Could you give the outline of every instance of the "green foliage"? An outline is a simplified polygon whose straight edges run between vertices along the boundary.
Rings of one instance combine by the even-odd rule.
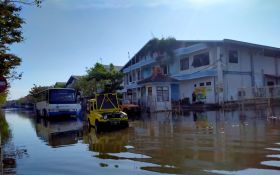
[[[66,83],[64,82],[57,82],[54,86],[54,88],[64,88]]]
[[[10,45],[21,42],[23,39],[21,30],[22,28],[22,24],[24,23],[23,18],[19,17],[19,13],[21,9],[20,7],[16,7],[15,3],[10,3],[0,2],[0,61],[1,59],[0,66],[0,75],[5,76],[7,76],[11,78],[20,78],[22,74],[16,74],[16,72],[12,70],[21,63],[21,59],[15,55],[10,53],[8,53],[10,49],[9,48]]]
[[[31,103],[35,103],[36,102],[36,98],[34,96],[28,95],[26,96],[21,98],[17,100],[17,103],[20,104]]]
[[[97,89],[96,82],[93,78],[93,80],[89,80],[87,76],[84,76],[77,80],[78,81],[74,84],[74,88],[77,90],[82,92],[82,95],[88,97],[92,97],[96,91]]]
[[[5,104],[8,94],[8,91],[6,91],[1,93],[0,94],[0,106],[4,104]]]
[[[47,86],[37,86],[35,83],[34,86],[30,89],[29,94],[31,96],[36,96],[37,93],[38,95],[38,93],[43,91],[51,87]]]
[[[30,90],[28,95],[24,97],[18,99],[17,101],[19,104],[30,103],[35,103],[36,101],[36,96],[38,93],[43,91],[51,87],[47,86],[37,86],[35,83],[34,85]]]
[[[9,126],[2,111],[0,111],[0,131],[1,139],[1,143],[5,142],[10,136],[10,131]]]
[[[15,72],[15,68],[21,64],[21,58],[10,52],[10,46],[15,43],[23,42],[22,29],[22,25],[24,24],[24,20],[20,17],[20,13],[21,9],[20,5],[24,4],[27,5],[35,5],[39,7],[43,0],[34,0],[30,1],[24,0],[0,0],[0,76],[3,76],[11,80],[14,79],[19,79],[22,77],[22,73]],[[0,104],[3,104],[6,100],[7,92],[0,94]]]
[[[176,39],[172,37],[167,37],[169,38],[160,38],[162,39],[155,38],[151,39],[145,46],[145,47],[141,49],[141,53],[140,51],[136,56],[136,57],[140,57],[148,55],[155,53],[158,53],[158,55],[162,55],[167,54],[167,56],[172,57],[174,56],[174,52],[173,51],[178,45],[178,43]]]
[[[93,78],[97,81],[104,80],[102,79],[107,79],[108,75],[108,71],[105,69],[104,65],[100,64],[101,63],[96,63],[95,66],[88,69],[87,72],[88,79],[93,79]]]
[[[113,64],[110,64],[108,68],[105,68],[104,65],[100,64],[101,63],[96,63],[94,67],[87,69],[87,75],[81,78],[76,82],[75,87],[77,89],[83,92],[83,96],[92,96],[95,94],[93,93],[102,92],[115,92],[120,89],[122,88],[121,85],[123,77],[123,73],[119,72],[121,71],[116,70]]]

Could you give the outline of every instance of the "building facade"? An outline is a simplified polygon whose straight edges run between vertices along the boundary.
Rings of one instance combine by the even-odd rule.
[[[125,74],[124,79],[124,98],[131,100],[134,103],[138,103],[143,105],[147,105],[147,101],[153,99],[155,103],[164,101],[166,103],[170,103],[178,100],[187,99],[191,102],[218,103],[220,104],[229,101],[238,100],[240,93],[238,89],[248,87],[255,87],[274,86],[280,84],[280,49],[278,48],[232,40],[224,39],[225,40],[213,41],[177,41],[176,46],[173,50],[173,55],[171,56],[165,53],[147,52],[146,46],[150,44],[150,41],[133,57],[128,61],[121,71]],[[149,82],[149,85],[140,82],[153,76],[153,71],[154,67],[160,67],[163,74],[167,77],[177,80],[177,82]],[[162,96],[168,96],[168,98],[162,99]],[[145,50],[144,54],[140,54]]]

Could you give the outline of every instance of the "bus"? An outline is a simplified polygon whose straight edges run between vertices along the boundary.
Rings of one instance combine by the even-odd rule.
[[[50,88],[48,89],[43,91],[35,95],[36,101],[36,112],[38,116],[49,117],[54,116],[58,116],[73,115],[78,116],[81,110],[81,104],[78,102],[77,97],[77,92],[75,89],[69,88]]]

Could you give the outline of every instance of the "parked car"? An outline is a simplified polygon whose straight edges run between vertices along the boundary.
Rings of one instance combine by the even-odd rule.
[[[119,105],[117,94],[111,93],[107,93],[105,94],[97,94],[96,93],[95,98],[89,100],[87,104],[87,120],[89,127],[94,126],[95,129],[97,133],[99,133],[103,131],[108,130],[114,127],[128,127],[129,125],[128,121],[128,117],[126,113],[122,111]]]
[[[133,115],[139,115],[141,113],[141,109],[140,106],[132,103],[128,100],[123,100],[121,105],[120,106],[122,111],[126,112],[130,118]]]

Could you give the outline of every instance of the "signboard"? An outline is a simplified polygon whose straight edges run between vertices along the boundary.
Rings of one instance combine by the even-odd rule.
[[[195,92],[197,100],[205,100],[207,97],[207,91],[206,87],[197,87],[196,89],[195,87]]]
[[[8,84],[6,80],[6,78],[2,77],[0,77],[0,93],[5,91],[7,88]]]

